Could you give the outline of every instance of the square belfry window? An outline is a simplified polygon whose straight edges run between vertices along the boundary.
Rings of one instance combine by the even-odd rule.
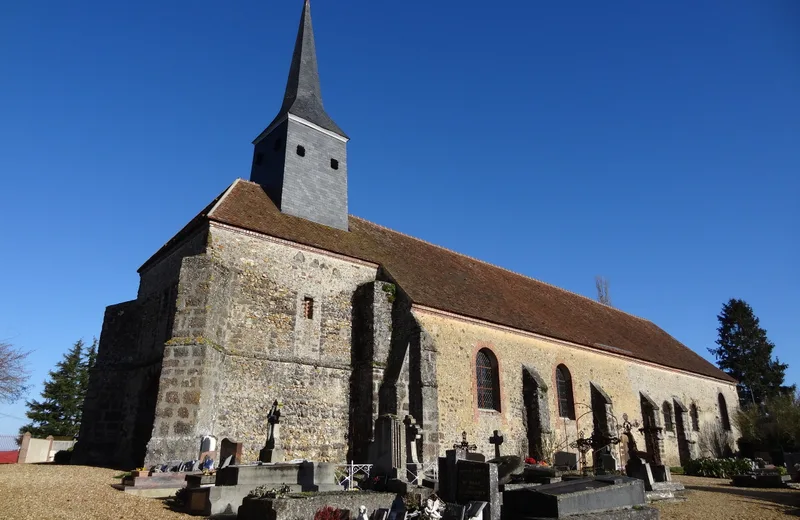
[[[313,298],[305,297],[303,304],[303,314],[306,319],[313,319],[314,303]]]
[[[335,170],[338,170],[339,166],[339,164],[338,160],[332,158],[331,161],[331,168]]]
[[[297,155],[303,157],[305,156],[305,149],[302,145],[298,145],[296,151]]]

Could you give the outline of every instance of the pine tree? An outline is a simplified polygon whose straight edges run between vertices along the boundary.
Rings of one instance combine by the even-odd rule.
[[[719,324],[718,331],[717,348],[708,350],[717,358],[717,363],[720,368],[738,381],[738,392],[741,403],[763,403],[765,399],[781,393],[786,388],[782,386],[788,365],[772,358],[774,345],[767,337],[766,331],[759,326],[759,321],[749,304],[739,299],[730,299],[724,306],[718,318]]]
[[[36,438],[51,435],[55,437],[74,437],[79,432],[84,397],[88,388],[89,372],[94,365],[96,356],[96,339],[86,352],[83,340],[78,340],[57,365],[56,370],[49,372],[49,380],[45,382],[40,401],[26,401],[29,410],[26,415],[32,422],[20,428],[20,434],[29,430]]]

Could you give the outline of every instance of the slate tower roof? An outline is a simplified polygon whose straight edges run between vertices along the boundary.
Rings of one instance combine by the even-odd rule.
[[[309,1],[305,0],[302,13],[282,106],[277,116],[254,141],[254,152],[250,180],[259,184],[282,212],[338,229],[348,230],[348,210],[346,145],[349,139],[323,108]]]
[[[286,87],[283,103],[278,114],[266,129],[254,142],[258,141],[272,127],[288,114],[292,114],[318,126],[344,137],[348,138],[347,134],[332,120],[323,107],[315,44],[309,0],[305,0]]]

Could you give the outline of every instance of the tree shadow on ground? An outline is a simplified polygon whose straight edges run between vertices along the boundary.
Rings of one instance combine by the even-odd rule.
[[[700,485],[684,484],[686,490],[729,494],[768,502],[784,507],[783,514],[800,517],[800,491],[789,489],[779,491],[762,488],[753,488],[735,487],[731,485],[709,486]]]

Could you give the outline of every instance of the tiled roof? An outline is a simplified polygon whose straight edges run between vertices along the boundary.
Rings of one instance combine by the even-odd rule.
[[[618,354],[731,382],[733,379],[651,322],[554,286],[448,250],[352,216],[349,220],[350,231],[340,230],[281,213],[259,185],[242,179],[234,183],[207,216],[210,220],[363,260],[379,264],[408,295],[417,304],[582,345],[594,349]],[[205,211],[192,220],[204,219]],[[191,222],[182,232],[190,232]],[[160,256],[159,251],[148,263]],[[162,250],[171,248],[171,241]]]

